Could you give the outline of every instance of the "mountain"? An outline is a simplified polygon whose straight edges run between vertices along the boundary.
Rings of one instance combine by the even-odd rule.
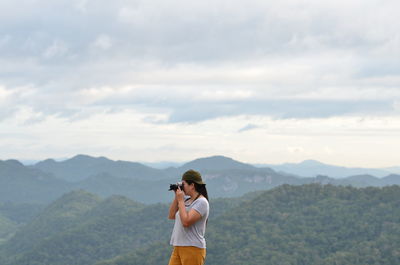
[[[308,184],[299,186],[284,185],[269,191],[264,192],[249,201],[245,201],[223,213],[208,223],[206,235],[207,243],[207,253],[206,264],[245,265],[261,264],[320,265],[331,265],[335,264],[352,265],[387,265],[400,264],[400,257],[397,252],[400,247],[400,225],[398,221],[400,217],[400,210],[398,206],[400,202],[400,186],[395,186],[380,188],[368,188],[338,187],[331,185]],[[156,242],[148,246],[114,258],[109,260],[100,261],[95,265],[150,265],[167,264],[171,249],[166,242]]]
[[[382,183],[385,185],[400,185],[400,175],[396,174],[391,174],[383,178],[382,179]]]
[[[43,205],[33,204],[29,204],[25,203],[23,204],[17,203],[13,203],[7,202],[9,203],[0,203],[0,246],[4,242],[11,238],[18,230],[22,226],[29,222],[43,209]]]
[[[366,174],[362,175],[359,175],[351,176],[345,179],[348,181],[353,185],[358,187],[377,186],[384,186],[383,179],[380,179],[373,176],[371,175]]]
[[[97,158],[83,155],[79,155],[59,163],[53,160],[45,160],[33,166],[26,166],[15,160],[0,161],[0,202],[33,202],[47,204],[63,194],[72,190],[83,189],[96,194],[104,198],[115,194],[125,196],[136,201],[148,204],[159,202],[168,202],[173,194],[167,191],[170,184],[179,181],[183,173],[189,169],[199,170],[206,182],[210,197],[237,197],[251,191],[271,189],[283,184],[300,185],[310,183],[315,183],[339,185],[352,185],[357,187],[374,186],[381,186],[399,184],[398,175],[392,175],[379,179],[371,175],[364,174],[340,179],[320,174],[315,177],[302,178],[283,172],[278,172],[266,167],[261,168],[239,162],[225,156],[218,156],[196,159],[177,168],[172,167],[161,170],[149,168],[138,163],[119,161],[113,161],[103,157]],[[312,169],[323,168],[315,172],[323,171],[325,165],[315,161],[307,161],[302,164]]]
[[[235,169],[240,170],[252,170],[256,169],[254,166],[237,161],[227,157],[221,156],[213,156],[209,157],[196,159],[183,165],[178,168],[183,171],[190,170],[188,169],[193,169],[201,171],[206,170],[231,170]]]
[[[400,186],[359,188],[340,186],[313,184],[295,186],[283,185],[268,191],[258,191],[239,198],[214,199],[210,201],[210,215],[206,234],[208,250],[206,264],[246,265],[259,264],[288,264],[331,265],[335,264],[352,265],[386,265],[399,264],[400,256],[396,254],[400,248],[400,207]],[[0,264],[5,265],[123,265],[150,265],[167,264],[171,249],[168,244],[173,222],[167,219],[168,204],[159,204],[145,205],[131,200],[123,196],[112,196],[103,200],[85,191],[79,190],[65,194],[48,206],[9,240],[0,245]]]
[[[0,181],[2,181],[2,187],[10,187],[4,197],[0,197],[0,202],[6,200],[21,202],[36,201],[42,203],[47,203],[66,192],[77,189],[83,189],[97,194],[103,197],[119,194],[144,203],[166,202],[171,199],[172,193],[168,192],[169,184],[180,181],[182,174],[189,168],[201,170],[211,196],[216,197],[229,197],[240,196],[251,191],[271,188],[284,183],[293,183],[300,184],[305,181],[292,177],[282,176],[269,169],[261,169],[220,156],[195,160],[178,168],[170,168],[163,170],[156,170],[157,175],[144,177],[138,172],[132,171],[138,178],[127,177],[120,174],[121,170],[110,167],[108,173],[97,170],[103,172],[87,176],[78,182],[68,182],[60,178],[71,173],[69,169],[63,173],[62,168],[73,168],[75,176],[83,176],[88,173],[87,168],[91,168],[98,164],[100,169],[111,163],[117,168],[119,164],[104,158],[94,158],[83,156],[77,156],[63,164],[50,160],[43,161],[35,167],[28,167],[21,164],[17,165],[21,170],[19,186],[13,184],[16,178],[10,178],[7,174],[3,176],[0,170]],[[37,175],[46,177],[47,182],[43,180],[38,184]],[[57,168],[56,172],[49,170],[49,168]],[[29,197],[21,196],[21,194],[29,194]],[[83,163],[90,160],[93,164]],[[83,173],[79,173],[81,168]]]
[[[5,265],[39,264],[44,265],[80,264],[84,265],[92,264],[96,261],[109,258],[127,253],[133,249],[138,249],[152,244],[161,240],[166,241],[169,237],[174,223],[167,219],[169,205],[163,204],[144,205],[122,196],[112,196],[103,200],[92,194],[82,191],[73,191],[63,196],[51,204],[35,219],[23,228],[0,249],[0,264]],[[226,199],[214,200],[212,208],[214,212],[210,217],[212,219],[243,201],[249,199],[251,195],[245,197],[231,200]]]
[[[74,189],[83,189],[101,196],[104,198],[116,194],[128,197],[139,202],[150,204],[150,203],[165,202],[170,200],[172,195],[168,190],[170,183],[175,183],[178,179],[146,180],[136,180],[129,178],[116,177],[106,173],[101,174],[90,177],[76,184]]]
[[[9,202],[1,203],[0,201],[0,215],[2,215],[6,217],[16,223],[20,225],[31,221],[37,214],[43,210],[44,206],[44,205],[40,204],[30,203],[17,203]]]
[[[55,177],[51,173],[46,173],[38,169],[30,168],[15,160],[0,161],[0,202],[5,202],[9,201],[14,202],[22,202],[41,203],[45,201],[53,200],[70,189],[69,184]]]
[[[168,241],[173,225],[173,221],[167,219],[169,204],[159,204],[145,205],[131,200],[123,196],[112,196],[105,199],[100,199],[95,195],[81,190],[77,190],[64,195],[49,205],[34,219],[25,226],[12,238],[0,246],[0,264],[5,265],[63,265],[75,264],[90,265],[97,261],[110,258],[128,253],[134,249],[140,249],[155,244]],[[211,200],[211,207],[212,213],[209,218],[213,220],[227,211],[245,201],[252,200],[256,195],[252,193],[240,198]]]
[[[9,257],[16,256],[25,251],[28,251],[36,246],[38,238],[46,239],[53,234],[63,232],[72,226],[77,219],[100,202],[100,198],[94,195],[84,191],[75,191],[66,194],[46,207],[42,212],[20,230],[11,238],[0,252],[0,254],[5,251]],[[2,261],[0,264],[4,264]]]
[[[4,242],[8,240],[17,230],[17,224],[1,214],[0,215],[0,245]]]
[[[208,193],[210,197],[237,197],[252,191],[269,189],[285,183],[300,184],[306,183],[312,181],[288,176],[282,176],[272,171],[259,169],[255,169],[249,170],[203,170],[202,174],[207,184]],[[173,196],[173,193],[168,191],[169,184],[174,183],[180,180],[179,174],[176,178],[157,180],[134,180],[127,178],[119,178],[106,174],[101,174],[89,178],[76,184],[75,188],[83,189],[97,194],[103,197],[106,197],[115,194],[119,194],[144,203],[169,202]]]
[[[317,183],[326,185],[327,184],[338,185],[342,186],[365,187],[381,187],[393,185],[400,185],[400,175],[392,174],[382,178],[378,178],[370,175],[357,175],[339,179],[335,178],[331,178],[327,176],[319,175],[314,178],[304,178],[304,180],[314,180],[306,183]]]
[[[389,175],[391,171],[384,169],[362,168],[351,168],[331,165],[325,164],[315,160],[306,160],[300,163],[287,163],[280,165],[264,164],[258,166],[266,166],[271,168],[279,172],[283,172],[303,177],[314,177],[318,175],[324,175],[335,178],[344,178],[349,176],[358,175],[372,175],[378,177],[383,177]]]
[[[164,172],[161,170],[152,168],[136,162],[120,161],[114,161],[104,157],[97,157],[97,158],[85,155],[78,155],[73,158],[58,162],[52,159],[50,159],[37,163],[31,167],[34,168],[39,169],[44,172],[50,173],[59,178],[71,182],[78,182],[86,179],[91,176],[106,173],[119,177],[145,180],[148,179],[160,179],[164,177]]]

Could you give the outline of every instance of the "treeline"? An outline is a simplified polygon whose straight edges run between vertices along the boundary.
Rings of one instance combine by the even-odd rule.
[[[144,205],[133,201],[123,196],[112,196],[103,200],[98,196],[82,190],[67,193],[59,199],[52,203],[36,216],[31,222],[20,228],[16,234],[0,246],[0,265],[64,265],[77,264],[86,265],[127,253],[135,249],[139,249],[158,242],[167,242],[172,230],[173,222],[167,219],[169,205],[163,204]],[[213,214],[210,220],[221,214],[230,207],[234,207],[244,200],[251,198],[250,194],[248,197],[232,199],[218,199],[213,204]]]
[[[359,188],[316,184],[308,184],[299,186],[284,185],[268,191],[249,194],[240,198],[224,199],[215,199],[211,201],[211,214],[206,234],[208,250],[206,264],[245,265],[263,264],[294,265],[348,265],[379,265],[400,264],[400,186]],[[152,265],[167,264],[171,249],[168,244],[173,223],[167,219],[168,204],[143,205],[121,196],[114,196],[104,200],[88,192],[77,191],[65,195],[50,205],[6,242],[0,246],[0,264],[5,265],[92,265]]]
[[[206,264],[247,265],[259,264],[284,265],[366,265],[389,265],[400,264],[400,186],[395,186],[380,188],[366,188],[360,189],[349,187],[338,187],[330,185],[323,186],[314,184],[299,186],[293,186],[285,185],[265,193],[230,210],[209,223],[207,234],[208,247]],[[167,264],[170,247],[164,244],[151,246],[111,260],[97,263],[96,265],[146,265]]]
[[[31,221],[33,217],[39,213],[44,207],[38,204],[18,203],[14,203],[10,202],[2,203],[0,201],[0,245],[6,241],[10,238],[17,232],[19,228]]]

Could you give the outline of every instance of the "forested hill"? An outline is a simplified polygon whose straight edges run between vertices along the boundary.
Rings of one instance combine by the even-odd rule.
[[[313,265],[389,265],[400,264],[400,186],[394,186],[379,188],[367,188],[339,187],[328,185],[309,184],[300,186],[293,186],[285,185],[263,193],[255,198],[229,210],[208,224],[207,233],[207,240],[208,244],[206,264],[243,265],[265,264],[298,265],[302,264]],[[167,264],[171,248],[164,242],[154,244],[108,261],[99,262],[95,265],[150,265]]]
[[[267,264],[298,265],[302,264],[313,265],[387,265],[400,264],[400,186],[358,188],[340,186],[313,184],[306,184],[297,186],[283,185],[268,191],[260,191],[238,198],[214,199],[210,201],[211,213],[207,229],[207,264],[242,265]],[[8,234],[4,238],[4,242],[0,244],[0,265],[152,265],[167,264],[171,249],[168,244],[173,222],[167,219],[168,204],[158,204],[148,205],[135,202],[125,197],[117,196],[102,199],[93,194],[81,190],[66,194],[43,209],[36,218],[24,217],[26,225],[21,228],[10,225],[10,220],[18,220],[17,212],[18,208],[3,207],[0,212],[1,222]],[[8,236],[15,230],[19,231],[12,237]]]
[[[169,205],[163,204],[144,205],[133,201],[125,197],[115,195],[105,199],[101,199],[95,195],[79,189],[64,195],[49,205],[23,227],[12,237],[0,245],[0,265],[90,265],[100,260],[107,259],[159,242],[166,243],[173,227],[173,221],[167,219]],[[258,193],[254,193],[240,198],[212,200],[210,220],[214,219],[230,208],[234,207],[242,201],[250,199]],[[0,211],[0,231],[6,231],[10,234],[18,228],[9,226],[13,223],[3,221],[3,211]],[[14,210],[14,214],[18,213]]]

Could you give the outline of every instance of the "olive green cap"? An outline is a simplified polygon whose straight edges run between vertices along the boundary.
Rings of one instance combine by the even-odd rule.
[[[200,173],[194,170],[189,170],[185,172],[182,177],[182,180],[196,182],[194,183],[201,184],[206,184],[203,181]]]

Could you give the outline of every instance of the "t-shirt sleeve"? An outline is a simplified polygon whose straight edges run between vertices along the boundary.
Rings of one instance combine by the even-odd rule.
[[[209,210],[209,205],[207,201],[205,200],[196,200],[192,208],[193,209],[200,213],[200,214],[202,217],[206,215],[208,215],[207,214]]]

